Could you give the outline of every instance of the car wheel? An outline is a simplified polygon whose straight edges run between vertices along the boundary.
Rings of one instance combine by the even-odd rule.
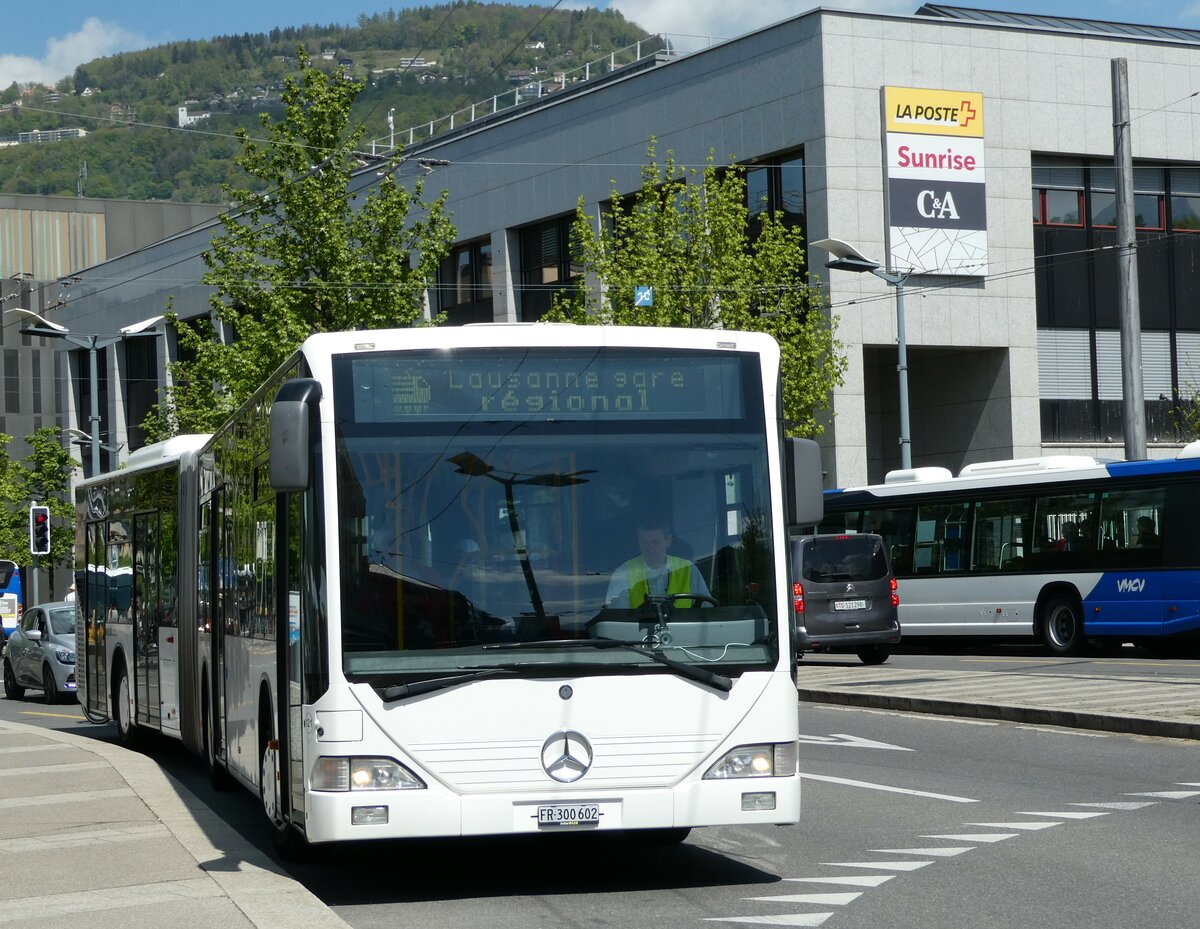
[[[858,650],[857,654],[863,664],[868,665],[879,665],[885,662],[890,655],[890,650],[885,646],[881,645],[865,646]]]
[[[1053,654],[1060,656],[1075,656],[1082,653],[1086,645],[1086,639],[1083,629],[1082,608],[1077,600],[1064,596],[1058,596],[1050,599],[1045,606],[1043,616],[1042,631],[1044,643]]]
[[[117,725],[119,739],[122,745],[128,748],[134,748],[138,740],[139,733],[134,717],[132,696],[128,673],[123,664],[119,664],[113,691],[113,718]]]
[[[52,669],[47,663],[43,668],[42,676],[44,699],[47,704],[55,704],[61,701],[61,695],[58,690],[54,674]]]
[[[19,700],[23,699],[25,692],[25,688],[18,684],[12,669],[10,662],[6,659],[3,665],[3,669],[4,689],[6,698],[10,700]]]

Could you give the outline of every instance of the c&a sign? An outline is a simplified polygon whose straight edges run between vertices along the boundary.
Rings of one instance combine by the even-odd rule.
[[[884,86],[882,92],[884,137],[888,265],[894,271],[961,276],[982,276],[987,274],[986,192],[984,166],[984,100],[980,93]]]

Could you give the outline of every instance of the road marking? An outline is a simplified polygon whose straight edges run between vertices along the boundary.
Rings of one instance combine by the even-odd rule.
[[[705,921],[716,921],[776,926],[815,927],[821,926],[833,913],[823,913],[786,915],[705,918]]]
[[[996,843],[1011,838],[1016,837],[1019,833],[982,833],[980,834],[955,834],[921,835],[922,838],[931,838],[955,841],[986,843]]]
[[[877,887],[884,883],[893,879],[894,875],[845,875],[838,877],[783,878],[785,881],[848,885],[852,886]]]
[[[934,863],[933,861],[909,861],[905,862],[897,861],[886,861],[884,862],[834,862],[824,863],[825,866],[834,867],[847,867],[902,871],[914,871]]]
[[[22,776],[40,774],[50,774],[62,772],[70,772],[110,767],[107,761],[95,761],[93,762],[83,762],[54,765],[45,765],[11,768],[0,770],[0,777],[13,776]]]
[[[1013,822],[999,823],[977,822],[964,823],[965,826],[977,826],[990,828],[1007,829],[1015,829],[1029,831],[1035,831],[1063,824],[1061,822],[1051,821],[1049,822]]]
[[[1107,815],[1108,813],[1102,812],[1065,811],[1051,812],[1041,812],[1017,811],[1017,815],[1027,815],[1053,819],[1060,818],[1082,820]]]
[[[1134,802],[1131,801],[1127,802],[1088,802],[1072,803],[1069,805],[1076,806],[1095,807],[1108,809],[1128,811],[1140,809],[1148,806],[1155,805],[1156,801],[1150,801]]]
[[[975,846],[948,846],[946,847],[899,849],[870,849],[871,852],[878,853],[895,854],[918,855],[936,857],[953,857],[975,849]]]
[[[862,892],[847,892],[845,893],[820,893],[757,897],[745,898],[745,899],[762,902],[793,903],[799,903],[830,906],[842,906],[847,905],[862,896]]]
[[[922,791],[908,788],[903,788],[849,779],[799,772],[802,779],[813,780],[896,793],[960,803],[976,803],[980,801],[974,799]]]
[[[1179,800],[1186,799],[1200,795],[1200,791],[1155,791],[1153,792],[1134,792],[1126,793],[1125,796],[1148,797],[1153,797],[1166,799]]]
[[[829,736],[802,735],[798,736],[801,743],[809,744],[843,745],[852,747],[869,748],[903,751],[913,751],[913,749],[892,744],[844,734],[833,734]]]

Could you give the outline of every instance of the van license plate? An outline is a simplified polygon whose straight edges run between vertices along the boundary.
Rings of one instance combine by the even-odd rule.
[[[542,804],[537,807],[538,828],[582,828],[599,826],[600,808],[595,804]]]
[[[867,601],[864,599],[859,599],[855,600],[833,601],[833,609],[837,611],[849,611],[867,609]]]

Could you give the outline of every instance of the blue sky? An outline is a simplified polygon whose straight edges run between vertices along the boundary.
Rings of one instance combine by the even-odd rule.
[[[353,24],[359,15],[433,3],[437,0],[357,0],[335,5],[325,0],[290,0],[286,3],[224,0],[179,4],[142,0],[59,0],[31,15],[5,16],[0,35],[0,89],[16,81],[53,82],[73,72],[75,66],[98,57],[182,39],[199,39],[221,34],[269,31],[272,27],[333,22]],[[729,38],[802,12],[818,4],[802,0],[754,0],[746,4],[723,0],[564,0],[562,7],[611,6],[651,32],[666,32],[681,36]],[[957,5],[1200,29],[1200,0],[995,0],[973,3],[959,1]],[[921,0],[833,0],[827,7],[910,14],[918,8]],[[549,4],[553,0],[517,0]]]

